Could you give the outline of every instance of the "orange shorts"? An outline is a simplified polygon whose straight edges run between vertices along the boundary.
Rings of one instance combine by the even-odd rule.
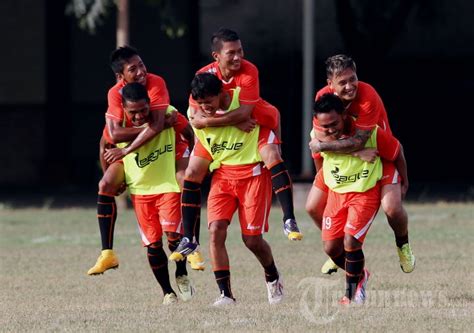
[[[380,181],[380,185],[383,186],[389,184],[397,184],[401,182],[401,177],[398,172],[393,162],[382,160],[383,168],[383,173],[382,177]],[[323,173],[321,168],[317,173],[313,182],[313,186],[314,186],[323,191],[327,193],[328,192],[328,188],[324,181]]]
[[[153,195],[131,195],[131,200],[133,204],[138,223],[139,230],[142,242],[144,246],[160,241],[163,234],[163,232],[169,232],[182,233],[181,209],[180,204],[180,198],[181,194],[172,192]]]
[[[268,219],[272,202],[272,186],[269,171],[262,168],[262,174],[257,176],[241,179],[219,178],[213,177],[207,202],[208,216],[208,225],[219,220],[224,220],[231,221],[235,211],[238,210],[242,235],[259,235],[268,231]]]
[[[396,184],[401,183],[401,177],[398,172],[393,162],[382,160],[383,166],[383,173],[382,177],[380,181],[382,187],[383,186],[389,184]]]
[[[341,238],[346,234],[350,234],[362,243],[378,211],[380,204],[380,187],[378,183],[375,187],[365,192],[337,193],[333,191],[328,191],[328,199],[323,216],[322,225],[322,240],[325,241]]]

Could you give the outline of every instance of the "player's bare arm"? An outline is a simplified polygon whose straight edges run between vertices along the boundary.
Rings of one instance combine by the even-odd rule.
[[[363,149],[367,141],[371,134],[371,130],[364,130],[356,129],[355,135],[348,138],[329,142],[322,142],[317,139],[313,139],[309,144],[310,149],[314,153],[326,151],[344,153],[351,153]]]
[[[251,114],[254,107],[254,105],[245,104],[236,109],[221,116],[217,117],[208,117],[205,113],[198,109],[194,108],[192,113],[193,115],[190,119],[191,125],[197,129],[201,129],[207,127],[214,127],[232,125],[236,125],[251,118]]]
[[[129,140],[133,140],[130,144],[123,148],[118,148],[108,149],[104,155],[105,158],[108,163],[112,163],[119,160],[128,154],[132,152],[140,147],[162,131],[164,127],[165,109],[161,109],[150,112],[152,120],[147,124],[149,125],[144,127],[138,128],[122,128],[123,130],[127,129],[138,130],[138,134],[136,134],[134,138],[130,139]],[[113,133],[110,132],[114,142],[123,142],[128,140],[118,136],[123,140],[118,141],[113,137]]]

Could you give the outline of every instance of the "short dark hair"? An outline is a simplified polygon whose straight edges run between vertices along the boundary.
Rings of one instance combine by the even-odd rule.
[[[218,52],[222,49],[223,42],[228,42],[241,40],[240,39],[237,33],[237,32],[227,28],[221,28],[213,34],[211,38],[211,50],[214,52]]]
[[[222,89],[222,84],[221,80],[211,73],[206,72],[202,73],[196,74],[191,83],[191,95],[194,100],[201,99],[212,96],[218,96]]]
[[[124,104],[127,102],[137,102],[142,100],[146,100],[148,103],[150,100],[147,91],[144,85],[141,84],[137,82],[127,83],[121,90],[122,98],[122,103]]]
[[[122,46],[113,51],[110,56],[110,65],[112,69],[112,71],[116,74],[121,74],[123,71],[124,65],[130,61],[128,60],[134,56],[139,56],[138,51],[134,48],[130,46]]]
[[[313,116],[315,117],[321,113],[328,113],[334,110],[339,114],[341,114],[346,110],[342,101],[338,96],[331,93],[326,93],[316,100],[313,106]]]
[[[349,68],[353,70],[355,73],[356,69],[356,65],[353,59],[350,57],[344,54],[337,54],[339,55],[335,55],[328,58],[327,59],[325,63],[326,67],[326,73],[328,78],[331,78],[338,75],[345,70]]]

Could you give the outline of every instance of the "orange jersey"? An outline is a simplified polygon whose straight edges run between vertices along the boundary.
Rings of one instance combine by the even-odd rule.
[[[165,81],[160,76],[148,73],[146,83],[147,92],[150,99],[150,110],[166,109],[170,102],[169,96]],[[121,91],[127,82],[121,81],[116,83],[108,92],[108,108],[105,117],[122,122],[124,120],[125,114],[122,105],[122,100]],[[131,125],[127,118],[127,128]]]
[[[224,90],[228,91],[237,87],[241,87],[241,91],[239,97],[241,104],[251,104],[255,105],[260,99],[259,82],[259,76],[257,67],[250,62],[242,58],[240,70],[227,82],[223,78],[217,62],[214,62],[204,67],[197,71],[197,74],[207,72],[214,74],[222,81]]]
[[[371,130],[377,125],[382,129],[391,133],[391,130],[389,125],[388,118],[384,105],[380,97],[374,88],[370,85],[364,82],[359,81],[358,86],[357,96],[346,108],[348,114],[356,118],[355,126],[362,130]],[[329,93],[335,93],[327,86],[318,91],[315,97],[315,101],[324,94]],[[318,125],[317,120],[313,117],[313,127]]]
[[[240,104],[255,105],[251,115],[261,126],[270,128],[271,129],[276,129],[279,123],[279,113],[277,108],[260,97],[259,82],[259,75],[257,67],[249,61],[242,59],[240,69],[229,81],[225,81],[216,61],[204,67],[197,71],[197,74],[207,72],[214,74],[222,81],[223,87],[224,90],[230,92],[237,87],[241,87],[239,98]],[[192,107],[197,108],[197,104],[190,95],[189,103]]]

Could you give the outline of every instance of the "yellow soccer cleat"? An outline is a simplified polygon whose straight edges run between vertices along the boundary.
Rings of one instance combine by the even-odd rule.
[[[321,273],[324,274],[330,275],[333,273],[337,272],[338,268],[338,267],[333,261],[331,258],[328,258],[321,268]]]
[[[297,241],[302,239],[303,235],[300,231],[297,225],[297,222],[293,219],[288,219],[284,222],[283,229],[284,229],[284,233],[288,238],[290,240]]]
[[[199,250],[196,250],[196,251],[187,256],[187,260],[190,265],[190,267],[194,270],[204,271],[205,267],[205,263],[201,253]]]
[[[191,254],[197,249],[198,245],[197,243],[194,243],[190,241],[187,237],[183,237],[177,247],[175,251],[170,254],[169,259],[169,260],[174,261],[179,261],[184,260],[185,257]]]
[[[400,266],[403,272],[407,273],[411,273],[414,269],[416,260],[414,255],[408,242],[400,248],[397,247],[397,251],[399,256]]]
[[[87,273],[89,275],[94,275],[103,274],[106,270],[110,269],[114,269],[118,268],[119,264],[118,259],[113,250],[109,249],[111,250],[102,250],[101,254],[97,260],[95,265],[91,268],[89,270]]]
[[[165,295],[162,304],[165,305],[169,305],[174,304],[178,302],[178,299],[175,293],[172,292]]]

